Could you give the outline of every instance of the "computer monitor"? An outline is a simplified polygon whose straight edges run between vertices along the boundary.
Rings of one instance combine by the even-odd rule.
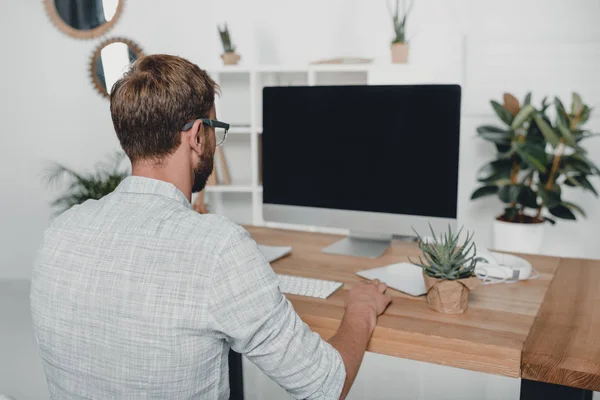
[[[430,223],[434,230],[455,228],[457,215],[460,111],[461,90],[459,85],[404,85],[400,86],[337,86],[265,87],[263,91],[263,130],[262,141],[263,217],[266,221],[348,229],[349,237],[325,249],[326,252],[376,257],[383,253],[395,235],[414,237],[413,229],[426,236]]]

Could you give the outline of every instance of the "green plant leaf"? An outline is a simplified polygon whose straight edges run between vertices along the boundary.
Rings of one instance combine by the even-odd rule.
[[[514,118],[512,114],[507,110],[499,103],[493,100],[490,102],[494,110],[501,120],[507,124],[509,127],[512,123]]]
[[[494,185],[487,185],[482,187],[481,187],[474,191],[471,197],[471,200],[474,200],[483,197],[497,194],[498,190],[498,186]]]
[[[584,105],[581,97],[578,93],[574,92],[572,94],[572,100],[571,111],[572,115],[577,116],[583,111],[583,107]]]
[[[598,198],[598,194],[592,183],[587,179],[586,175],[580,175],[573,176],[567,175],[566,180],[564,183],[568,186],[575,187],[581,187],[592,192]]]
[[[493,142],[497,144],[508,145],[510,144],[513,133],[507,130],[502,129],[494,126],[484,125],[477,128],[477,132],[479,136],[485,139]]]
[[[520,191],[517,202],[525,207],[530,208],[538,208],[537,195],[531,188],[527,186],[523,186]]]
[[[558,205],[561,203],[561,195],[560,190],[547,190],[544,188],[539,188],[538,193],[542,200],[544,206],[548,207],[549,209]]]
[[[569,126],[569,122],[565,122],[562,118],[557,118],[557,126],[559,131],[564,139],[566,144],[571,147],[576,148],[577,144],[575,139],[571,133],[570,130]]]
[[[553,219],[547,217],[543,217],[543,220],[548,222],[553,225],[557,224],[555,223],[557,222]]]
[[[538,170],[542,172],[546,172],[547,155],[544,148],[532,144],[526,143],[519,143],[516,148],[518,154],[530,165]]]
[[[509,144],[500,144],[496,143],[495,145],[497,150],[499,154],[503,154],[504,155],[510,152],[512,148],[513,147]]]
[[[532,93],[530,92],[528,92],[525,97],[524,99],[523,106],[524,107],[531,104],[531,99]]]
[[[499,188],[498,194],[499,198],[505,203],[509,204],[517,201],[521,190],[523,186],[521,185],[505,185]]]
[[[583,110],[581,113],[579,120],[578,126],[580,126],[584,124],[589,120],[591,113],[592,110],[594,110],[586,105],[584,105]]]
[[[530,119],[531,115],[536,111],[534,107],[533,106],[529,104],[521,109],[517,115],[514,118],[511,124],[511,129],[515,130],[519,128],[526,122]]]
[[[555,97],[554,101],[556,108],[557,114],[557,118],[563,121],[566,126],[570,126],[570,118],[561,100],[557,97]]]
[[[560,142],[559,137],[553,128],[545,121],[541,113],[536,113],[534,117],[536,123],[542,134],[548,143],[552,144],[552,147],[556,148]]]
[[[538,145],[543,148],[547,147],[546,146],[546,141],[537,124],[535,120],[532,120],[527,130],[526,138],[526,142],[531,144]]]
[[[554,216],[558,218],[570,220],[576,220],[576,216],[574,214],[567,206],[562,203],[559,204],[552,207],[549,207],[549,212]]]
[[[477,177],[478,181],[482,182],[489,183],[504,179],[509,179],[510,177],[512,166],[512,162],[508,159],[499,159],[501,160],[496,160],[484,165],[479,169],[477,173]]]
[[[571,158],[580,161],[589,167],[590,170],[592,174],[600,175],[600,169],[588,158],[584,155],[576,153],[571,155]]]
[[[586,214],[584,210],[579,206],[573,203],[565,201],[564,200],[562,204],[568,208],[572,211],[578,212],[579,214],[585,218],[586,216]]]

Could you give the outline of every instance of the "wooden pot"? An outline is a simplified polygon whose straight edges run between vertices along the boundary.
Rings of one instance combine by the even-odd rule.
[[[233,52],[228,52],[223,54],[222,53],[221,57],[225,65],[237,65],[241,58],[237,53]]]
[[[408,62],[408,58],[409,48],[407,44],[403,43],[394,43],[391,45],[392,63],[406,63]]]
[[[481,281],[475,276],[468,278],[457,280],[444,280],[430,277],[424,273],[423,274],[427,291],[427,302],[430,308],[441,313],[454,314],[464,313],[468,306],[468,302],[469,292],[475,288]]]

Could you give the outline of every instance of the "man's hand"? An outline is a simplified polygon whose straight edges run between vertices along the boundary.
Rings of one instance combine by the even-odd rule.
[[[378,279],[368,282],[362,281],[355,285],[348,293],[346,300],[346,313],[351,314],[366,315],[369,320],[371,331],[375,328],[377,316],[381,315],[385,310],[392,300],[390,296],[384,294],[387,288],[387,284],[381,283]]]
[[[346,378],[340,399],[345,399],[354,381],[359,369],[365,350],[376,325],[377,317],[382,314],[391,301],[391,297],[384,294],[388,286],[378,280],[368,282],[362,281],[355,285],[348,293],[346,300],[346,312],[336,335],[330,340],[330,344],[339,352],[343,360],[346,371]]]

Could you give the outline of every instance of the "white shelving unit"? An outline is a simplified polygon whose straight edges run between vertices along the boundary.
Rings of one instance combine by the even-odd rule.
[[[434,78],[425,67],[412,65],[383,65],[371,64],[333,65],[286,66],[269,65],[247,66],[242,65],[230,66],[221,66],[207,71],[220,86],[222,94],[216,99],[217,115],[218,119],[231,124],[227,140],[223,148],[232,183],[228,185],[207,186],[205,198],[210,212],[227,216],[237,223],[243,224],[264,225],[262,214],[262,193],[259,152],[262,130],[262,88],[267,86],[361,85],[376,84],[431,83]]]

